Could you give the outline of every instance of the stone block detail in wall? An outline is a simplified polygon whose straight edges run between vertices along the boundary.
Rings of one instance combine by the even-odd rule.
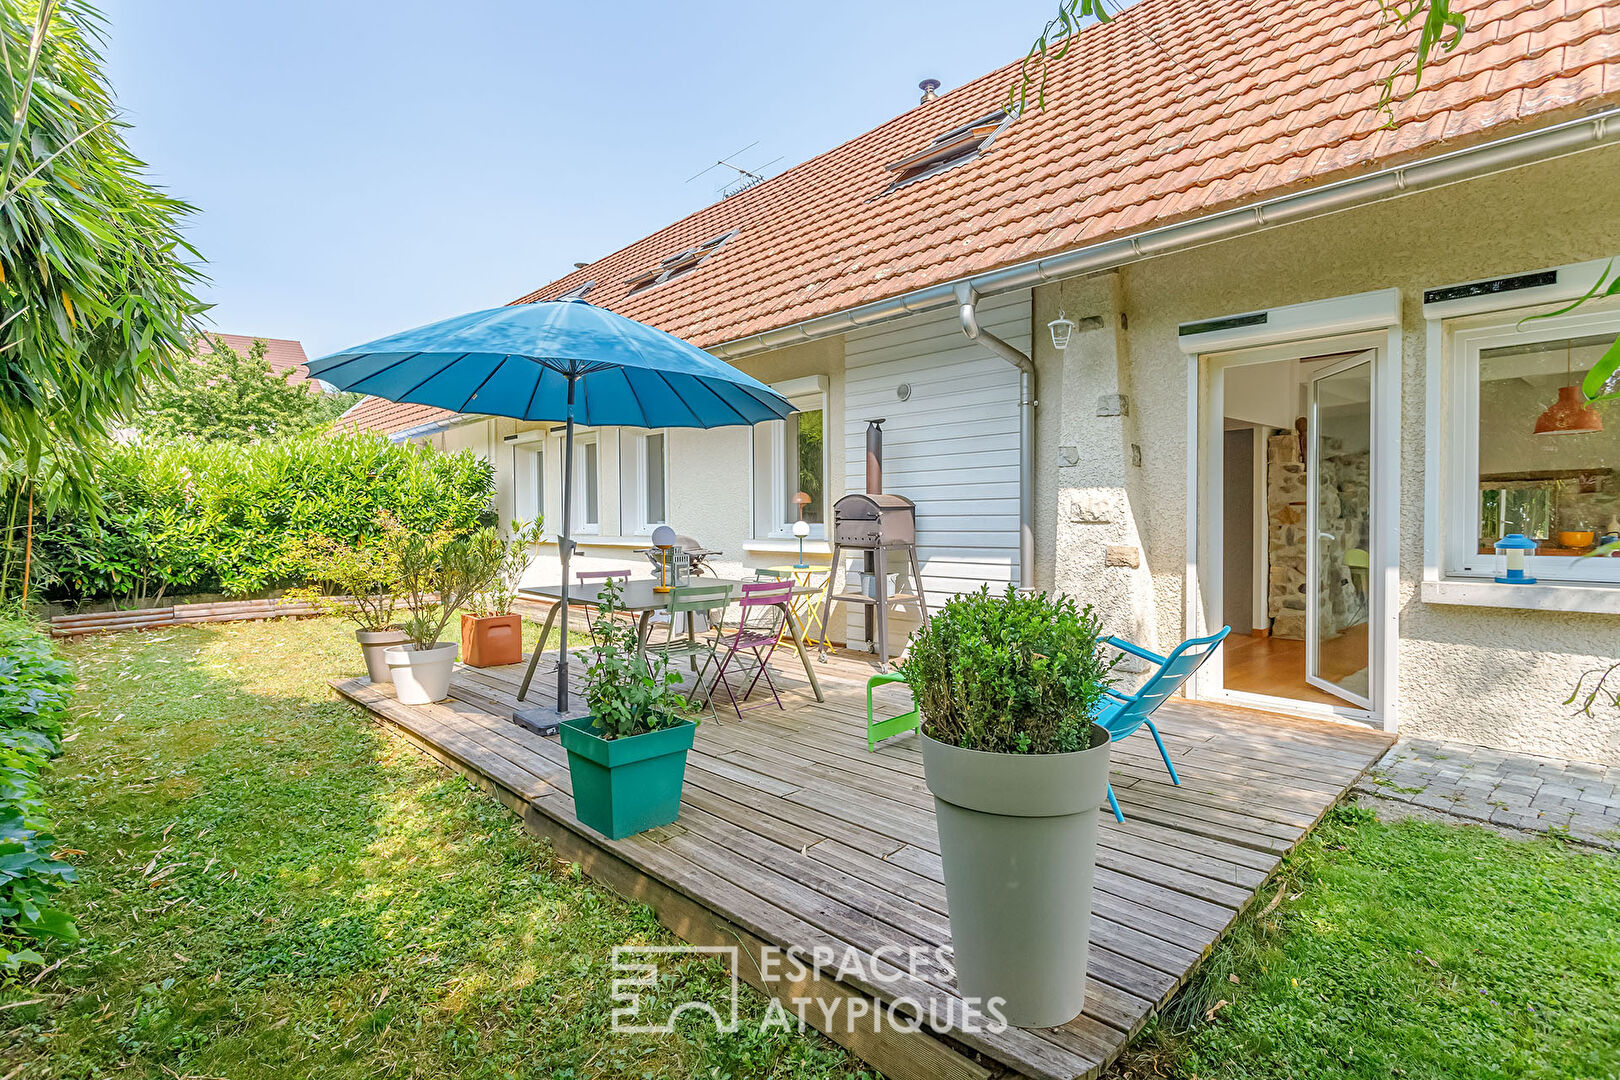
[[[1119,567],[1137,569],[1140,565],[1140,550],[1134,546],[1110,545],[1106,548],[1105,557],[1105,565],[1109,567]]]

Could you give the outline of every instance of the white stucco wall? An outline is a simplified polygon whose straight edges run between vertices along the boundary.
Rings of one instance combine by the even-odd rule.
[[[761,540],[752,535],[752,436],[749,428],[733,427],[712,429],[668,429],[667,501],[669,522],[676,531],[724,553],[711,563],[723,576],[747,576],[753,568],[796,562],[797,550],[790,542]],[[647,561],[634,550],[649,546],[649,534],[635,523],[628,458],[634,451],[634,433],[612,428],[578,430],[598,440],[599,524],[596,534],[580,534],[572,566],[575,572],[630,567],[638,576],[649,571]],[[449,452],[467,448],[495,462],[496,505],[503,528],[513,518],[516,483],[512,448],[505,436],[545,430],[542,505],[548,536],[561,526],[563,453],[560,424],[523,423],[496,418],[460,424],[421,440]],[[827,378],[828,506],[843,493],[840,436],[843,429],[843,339],[829,339],[778,350],[742,361],[739,367],[770,384],[818,374]],[[556,583],[561,575],[554,542],[540,545],[525,582],[529,584]],[[807,559],[823,565],[827,560],[826,544],[807,544]]]
[[[1136,622],[1143,637],[1167,648],[1182,637],[1186,559],[1189,362],[1177,347],[1177,326],[1185,322],[1393,287],[1402,290],[1400,492],[1398,700],[1401,732],[1560,756],[1620,763],[1620,719],[1612,709],[1589,719],[1560,704],[1579,675],[1620,653],[1620,617],[1429,604],[1418,597],[1423,568],[1426,328],[1420,308],[1423,289],[1620,254],[1620,219],[1612,197],[1620,187],[1620,149],[1603,149],[1136,264],[1117,272],[1117,299],[1107,276],[1055,284],[1037,291],[1035,321],[1041,327],[1063,306],[1071,318],[1099,314],[1114,325],[1077,335],[1081,345],[1062,356],[1038,333],[1036,355],[1042,374],[1038,485],[1040,563],[1064,589],[1104,599],[1115,626]],[[1128,544],[1133,531],[1141,536],[1144,582],[1127,569],[1102,564],[1105,544]],[[1122,371],[1130,404],[1128,418],[1097,418],[1095,400]],[[1081,509],[1104,523],[1075,522],[1075,500],[1100,500],[1101,510]],[[1079,449],[1079,465],[1060,464],[1062,446]],[[1131,464],[1131,444],[1141,446],[1141,465]],[[1128,332],[1115,334],[1120,314],[1128,318]]]

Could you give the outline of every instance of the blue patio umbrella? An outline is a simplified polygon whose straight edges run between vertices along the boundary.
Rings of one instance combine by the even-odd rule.
[[[562,530],[558,538],[562,572],[562,645],[557,681],[557,712],[568,710],[568,616],[574,433],[576,421],[590,426],[679,427],[713,428],[784,419],[794,411],[791,405],[767,386],[678,337],[578,299],[511,305],[458,316],[382,338],[308,363],[309,375],[338,388],[399,402],[429,405],[456,412],[566,423]]]

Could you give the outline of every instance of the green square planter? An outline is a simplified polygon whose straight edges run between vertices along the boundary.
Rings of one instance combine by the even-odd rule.
[[[619,739],[605,740],[592,731],[593,717],[587,716],[563,721],[559,737],[568,754],[576,816],[580,822],[614,840],[674,822],[678,815],[687,754],[693,744],[696,724],[685,719],[673,727]]]

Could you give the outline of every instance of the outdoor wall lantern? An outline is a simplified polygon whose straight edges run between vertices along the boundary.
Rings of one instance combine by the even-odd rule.
[[[1061,308],[1058,318],[1048,324],[1054,347],[1060,351],[1066,351],[1076,324],[1067,318],[1065,313]]]
[[[653,530],[651,537],[652,544],[659,552],[657,581],[653,590],[658,593],[666,593],[671,592],[674,584],[674,565],[671,555],[677,536],[673,529],[668,525],[661,525]]]
[[[1526,553],[1536,550],[1537,544],[1523,535],[1515,533],[1504,536],[1493,547],[1501,562],[1501,573],[1495,577],[1495,582],[1511,584],[1534,584],[1537,580],[1526,575],[1525,569]]]
[[[795,569],[804,569],[808,568],[804,552],[804,542],[810,531],[810,527],[804,519],[804,511],[811,499],[807,492],[799,491],[794,498],[794,502],[798,508],[798,519],[792,527],[792,534],[798,539],[799,553],[798,561],[795,565]]]

